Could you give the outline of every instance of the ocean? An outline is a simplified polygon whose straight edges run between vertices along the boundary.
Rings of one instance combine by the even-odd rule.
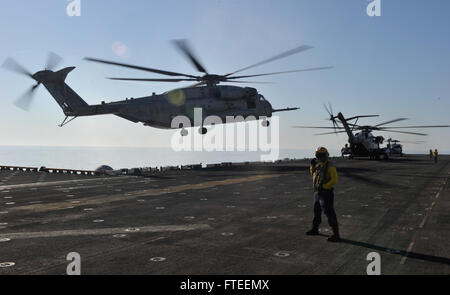
[[[261,152],[180,152],[176,152],[169,148],[119,147],[67,147],[45,146],[0,146],[0,165],[21,166],[57,168],[80,169],[92,170],[102,165],[108,165],[115,169],[125,168],[146,167],[173,166],[195,164],[208,164],[226,162],[234,162],[257,161],[261,160]],[[278,159],[291,158],[301,159],[313,156],[313,151],[309,150],[281,149],[279,153]]]

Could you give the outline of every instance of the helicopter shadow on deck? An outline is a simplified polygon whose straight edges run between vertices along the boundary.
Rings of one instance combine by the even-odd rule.
[[[348,239],[343,238],[340,243],[343,243],[355,246],[362,247],[370,249],[384,252],[396,255],[405,256],[409,258],[422,260],[437,263],[445,264],[450,266],[450,259],[445,257],[436,256],[430,255],[414,252],[409,252],[405,250],[400,250],[372,244],[366,242],[356,241]],[[329,237],[329,235],[319,234],[320,236]]]
[[[388,182],[382,181],[375,179],[372,177],[367,177],[360,174],[363,172],[376,172],[375,170],[367,168],[366,168],[341,167],[343,168],[338,168],[338,173],[340,176],[344,176],[360,182],[365,182],[365,183],[377,186],[381,186],[385,188],[396,187],[402,187],[402,185],[396,184],[395,185]]]

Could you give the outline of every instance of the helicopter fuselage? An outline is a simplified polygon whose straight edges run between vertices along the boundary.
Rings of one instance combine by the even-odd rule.
[[[136,123],[141,122],[147,126],[166,129],[176,129],[187,126],[172,126],[172,119],[178,116],[186,116],[192,122],[190,127],[203,125],[203,119],[208,116],[218,116],[225,124],[227,117],[241,116],[245,119],[250,118],[258,119],[272,116],[272,106],[263,96],[259,94],[255,88],[248,87],[226,86],[205,86],[203,87],[195,87],[175,89],[159,95],[154,94],[150,96],[138,98],[131,98],[120,101],[108,103],[103,102],[98,105],[91,105],[84,110],[79,110],[74,113],[65,115],[74,116],[84,116],[106,114],[113,114]],[[203,111],[201,120],[194,120],[194,109],[199,108]]]

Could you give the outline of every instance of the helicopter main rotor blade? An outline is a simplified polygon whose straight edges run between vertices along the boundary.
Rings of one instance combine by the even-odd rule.
[[[289,73],[300,72],[309,71],[322,70],[334,68],[332,66],[328,66],[326,67],[321,67],[304,69],[294,70],[285,71],[268,73],[251,75],[237,76],[227,77],[227,79],[238,79],[250,77],[257,77],[262,76],[275,75]]]
[[[315,134],[313,134],[317,136],[320,135],[324,135],[335,134],[337,135],[339,133],[344,133],[347,131],[335,131],[331,132],[328,132]]]
[[[178,48],[191,62],[199,72],[204,72],[202,73],[208,74],[207,70],[204,67],[193,54],[193,50],[190,47],[187,40],[174,40],[173,42]]]
[[[144,67],[133,65],[121,63],[110,61],[93,58],[85,57],[84,59],[92,62],[96,62],[100,63],[113,65],[130,68],[140,70],[151,72],[164,75],[173,76],[182,76],[196,79],[201,77],[199,77],[195,76],[186,74],[168,71],[157,69]]]
[[[311,46],[307,45],[303,45],[282,53],[257,63],[246,67],[227,74],[224,76],[226,77],[230,76],[239,72],[241,72],[249,69],[252,68],[277,60],[291,55],[305,51],[314,48]]]
[[[395,119],[382,123],[375,125],[375,127],[377,127],[388,124],[400,121],[408,120],[408,118],[399,118]]]
[[[131,81],[140,81],[149,82],[153,81],[158,82],[172,82],[191,81],[197,81],[197,79],[161,79],[143,78],[124,78],[108,77],[108,79],[112,80]]]
[[[13,59],[11,58],[7,58],[2,65],[2,67],[10,71],[28,76],[32,78],[32,73],[30,72],[25,68]]]
[[[450,125],[430,125],[426,126],[401,126],[393,127],[395,126],[389,127],[380,127],[383,129],[388,129],[392,128],[396,129],[407,128],[446,128],[450,127]]]
[[[14,104],[18,107],[26,111],[28,111],[30,108],[35,92],[35,91],[39,85],[40,84],[36,84],[32,86],[26,91],[26,92],[17,99],[15,100]]]
[[[387,130],[381,129],[378,131],[391,132],[400,133],[407,134],[418,135],[423,136],[427,136],[428,134],[421,133],[411,132],[404,131],[390,130],[391,129]]]
[[[309,129],[345,129],[345,128],[340,126],[332,127],[313,126],[292,126],[292,128],[296,128]]]
[[[257,81],[233,81],[235,80],[231,81],[226,81],[228,80],[222,82],[227,83],[246,83],[261,84],[274,84],[273,82],[269,82]]]
[[[361,118],[372,117],[379,117],[379,115],[357,115],[359,116],[349,117],[351,118],[346,118],[347,121],[350,120]],[[351,124],[349,123],[348,123],[349,125]]]
[[[63,60],[61,57],[56,54],[52,52],[49,52],[49,55],[48,55],[45,67],[46,70],[52,70],[56,68]]]

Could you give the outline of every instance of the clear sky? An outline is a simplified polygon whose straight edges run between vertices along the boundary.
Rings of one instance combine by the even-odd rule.
[[[314,130],[291,129],[291,125],[329,125],[322,104],[330,101],[336,111],[342,111],[344,115],[367,114],[380,114],[380,119],[366,119],[367,124],[380,122],[399,117],[406,117],[412,119],[398,124],[450,124],[450,0],[382,0],[381,17],[369,17],[366,13],[367,0],[169,0],[159,1],[81,0],[81,17],[68,17],[65,11],[69,1],[63,0],[28,1],[20,0],[2,0],[0,12],[0,62],[11,56],[34,72],[43,68],[48,50],[65,58],[62,66],[77,66],[65,81],[89,103],[118,100],[128,97],[139,97],[189,84],[128,83],[105,80],[104,76],[162,77],[154,74],[83,62],[83,57],[88,56],[194,74],[198,74],[169,41],[182,38],[190,39],[198,55],[210,72],[222,74],[248,65],[302,44],[314,46],[312,50],[250,70],[248,74],[332,65],[333,70],[301,73],[259,78],[258,81],[271,81],[275,84],[257,85],[258,90],[277,108],[299,105],[300,111],[281,114],[281,147],[307,149],[320,145],[338,148],[346,142],[346,136],[313,136]],[[38,90],[33,107],[28,113],[16,108],[12,102],[34,82],[25,77],[0,69],[0,145],[53,145],[169,147],[172,132],[146,127],[111,115],[77,119],[63,128],[56,127],[64,117],[59,107],[43,87]],[[434,148],[450,151],[450,129],[428,130],[429,137],[399,135],[395,138],[407,140],[426,140],[426,144],[405,147],[416,150]],[[396,134],[383,133],[385,137]]]

